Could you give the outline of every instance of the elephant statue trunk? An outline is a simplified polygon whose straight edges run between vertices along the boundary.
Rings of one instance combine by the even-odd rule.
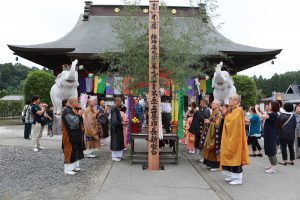
[[[70,69],[68,77],[65,79],[68,81],[75,81],[76,77],[75,78],[75,73],[77,73],[76,70],[76,64],[72,64],[71,69]]]

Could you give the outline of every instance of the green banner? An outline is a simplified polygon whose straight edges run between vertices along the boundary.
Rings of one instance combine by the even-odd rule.
[[[183,120],[184,116],[183,117],[184,109],[184,101],[183,92],[181,88],[178,93],[178,111],[179,109],[178,116],[178,136],[180,139],[183,138],[183,129],[184,124]]]

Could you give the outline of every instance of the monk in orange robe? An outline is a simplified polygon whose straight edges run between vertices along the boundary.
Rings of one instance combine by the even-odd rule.
[[[248,149],[247,141],[246,137],[245,122],[244,111],[239,107],[241,99],[239,95],[234,95],[230,97],[229,104],[231,112],[225,117],[222,135],[220,155],[220,167],[224,170],[223,174],[226,176],[225,180],[229,182],[229,184],[233,185],[237,185],[242,184],[242,166],[249,164]]]
[[[97,117],[100,111],[99,110],[95,110],[95,107],[97,103],[95,98],[91,99],[88,99],[87,103],[87,107],[83,115],[83,119],[85,132],[86,138],[86,147],[87,149],[85,153],[86,153],[88,158],[94,158],[97,156],[97,152],[100,148],[100,140],[99,136],[98,131]]]

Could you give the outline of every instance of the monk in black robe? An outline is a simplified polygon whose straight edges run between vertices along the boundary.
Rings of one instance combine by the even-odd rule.
[[[79,162],[84,156],[83,152],[85,148],[83,138],[83,123],[82,118],[83,110],[80,109],[80,105],[78,102],[77,98],[70,98],[68,102],[68,106],[64,110],[62,114],[62,138],[63,142],[64,160],[64,172],[66,176],[66,174],[73,175],[80,171]]]
[[[123,157],[124,141],[123,131],[122,118],[120,113],[120,109],[122,105],[122,101],[121,99],[117,97],[115,100],[115,107],[114,105],[111,109],[111,142],[112,160],[115,161],[121,161],[122,157]]]

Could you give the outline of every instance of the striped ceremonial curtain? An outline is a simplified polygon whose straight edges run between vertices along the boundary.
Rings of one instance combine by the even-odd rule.
[[[106,94],[109,95],[113,95],[114,94],[114,90],[113,87],[114,81],[113,77],[107,77],[106,80]]]
[[[178,93],[178,137],[181,139],[183,136],[183,128],[184,124],[183,120],[184,116],[183,118],[184,106],[184,101],[183,92],[181,88]]]

